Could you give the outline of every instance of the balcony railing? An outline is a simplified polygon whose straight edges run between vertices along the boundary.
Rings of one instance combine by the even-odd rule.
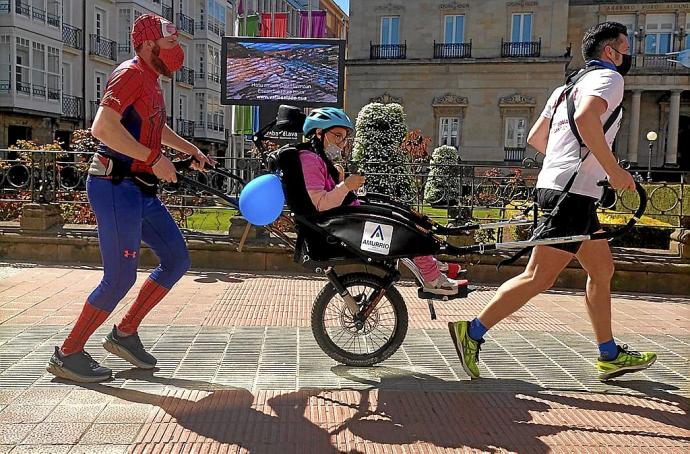
[[[84,111],[83,98],[73,96],[69,95],[62,95],[62,115],[67,118],[82,119],[84,116]]]
[[[90,49],[89,53],[92,55],[96,55],[102,57],[115,61],[117,60],[117,43],[114,41],[95,34],[90,34]]]
[[[1,1],[0,2],[0,14],[6,14],[10,13],[10,1],[8,0],[3,0]]]
[[[223,37],[225,33],[225,24],[218,22],[214,20],[207,21],[203,20],[197,20],[195,23],[195,29],[201,31],[206,30],[220,37]]]
[[[501,57],[539,57],[541,52],[541,37],[538,41],[528,42],[509,42],[501,41]]]
[[[177,71],[176,71],[175,75],[176,81],[190,85],[194,86],[194,70],[184,66]]]
[[[181,136],[186,138],[193,137],[195,127],[195,123],[196,122],[177,118],[177,125],[176,132]]]
[[[35,96],[40,97],[44,97],[45,99],[46,93],[46,86],[43,85],[33,84],[32,89],[32,94]]]
[[[225,129],[224,125],[222,121],[214,122],[209,122],[204,121],[200,122],[194,122],[194,131],[195,135],[202,135],[206,131],[210,131],[223,132]]]
[[[177,29],[190,35],[194,35],[194,19],[182,13],[177,13]]]
[[[504,147],[504,160],[507,161],[518,162],[522,162],[525,156],[526,147]]]
[[[163,4],[162,7],[162,16],[166,19],[171,22],[173,21],[173,10],[171,6]]]
[[[0,93],[7,93],[11,92],[12,87],[11,82],[11,80],[5,79],[0,79]]]
[[[60,100],[60,90],[58,89],[52,88],[48,88],[47,94],[49,100],[53,100],[55,101]]]
[[[31,8],[29,4],[21,1],[17,0],[15,4],[15,11],[17,14],[29,17],[31,16]]]
[[[56,15],[51,13],[47,13],[47,21],[48,25],[58,28],[60,27],[60,17]]]
[[[29,95],[31,94],[31,84],[27,82],[17,81],[16,84],[16,89],[17,93]]]
[[[403,44],[374,44],[370,41],[370,59],[374,60],[381,59],[406,59],[406,42]]]
[[[118,53],[122,53],[129,54],[131,51],[131,43],[129,40],[123,43],[118,43],[117,50],[118,48]]]
[[[32,17],[33,19],[38,21],[45,22],[46,18],[46,14],[45,10],[36,7],[32,7]]]
[[[64,44],[74,49],[83,50],[83,37],[82,30],[67,24],[63,23],[62,28],[62,40]]]
[[[89,102],[90,106],[90,117],[91,121],[93,121],[99,108],[100,104],[100,100],[93,100]]]
[[[442,59],[471,58],[472,40],[468,43],[438,43],[434,42],[434,58]]]
[[[216,73],[208,73],[208,80],[216,83],[220,83],[220,74]]]

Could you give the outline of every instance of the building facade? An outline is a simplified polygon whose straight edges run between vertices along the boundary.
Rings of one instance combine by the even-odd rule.
[[[634,68],[626,78],[625,119],[614,148],[619,157],[646,166],[649,153],[645,137],[648,130],[658,131],[659,139],[653,150],[654,167],[674,166],[687,162],[689,146],[687,110],[690,106],[690,70],[666,61],[665,53],[690,47],[686,31],[690,23],[690,2],[657,2],[565,0],[466,0],[462,1],[426,0],[415,2],[380,0],[353,0],[350,4],[350,32],[348,44],[346,108],[353,115],[370,101],[399,102],[405,107],[410,129],[418,128],[433,139],[433,145],[449,144],[459,148],[463,161],[486,163],[516,163],[536,152],[526,145],[527,132],[541,112],[551,92],[562,83],[568,71],[582,66],[581,43],[583,33],[590,26],[605,20],[616,20],[629,26],[635,57]]]

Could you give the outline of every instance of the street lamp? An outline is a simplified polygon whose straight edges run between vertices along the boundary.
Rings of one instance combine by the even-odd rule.
[[[647,176],[647,181],[651,183],[651,165],[653,146],[658,137],[657,133],[654,131],[649,131],[646,136],[649,143],[648,169]]]

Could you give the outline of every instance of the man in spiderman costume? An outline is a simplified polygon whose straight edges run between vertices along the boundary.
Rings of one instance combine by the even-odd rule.
[[[190,259],[182,234],[170,214],[156,195],[158,182],[176,182],[176,173],[172,163],[160,150],[165,145],[192,156],[197,170],[216,164],[196,147],[176,134],[166,123],[166,110],[159,80],[160,75],[170,76],[183,65],[184,53],[178,42],[177,30],[172,23],[156,15],[147,14],[139,17],[133,24],[131,40],[136,52],[135,57],[122,63],[111,75],[92,126],[92,133],[100,142],[99,150],[91,163],[87,185],[88,198],[97,219],[100,249],[104,268],[104,276],[98,287],[90,294],[74,327],[60,348],[56,347],[47,367],[48,371],[59,377],[80,382],[96,382],[109,379],[113,372],[96,361],[83,349],[86,342],[136,282],[140,246],[142,239],[156,254],[161,261],[143,285],[135,301],[123,318],[102,341],[106,350],[141,368],[149,369],[155,366],[157,359],[145,350],[138,335],[138,328],[142,320],[190,267]]]

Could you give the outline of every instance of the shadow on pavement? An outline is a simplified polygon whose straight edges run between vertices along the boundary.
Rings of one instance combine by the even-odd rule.
[[[284,452],[357,453],[357,450],[339,451],[333,444],[343,440],[342,432],[349,432],[347,439],[359,442],[395,445],[425,443],[442,448],[468,447],[488,451],[502,450],[537,453],[552,452],[546,438],[568,431],[575,432],[571,437],[589,441],[608,436],[647,437],[690,444],[690,436],[655,433],[629,426],[630,415],[668,425],[674,432],[689,430],[690,400],[672,393],[677,387],[640,380],[610,382],[622,390],[608,394],[629,396],[631,390],[640,395],[631,396],[642,401],[605,399],[606,395],[565,389],[548,389],[522,380],[502,379],[484,379],[473,381],[449,382],[430,375],[392,367],[354,368],[335,366],[330,370],[340,378],[362,385],[367,389],[340,388],[326,389],[308,389],[276,395],[265,402],[255,402],[255,396],[248,390],[204,381],[159,377],[154,372],[132,369],[118,373],[115,377],[154,383],[195,391],[184,395],[162,395],[98,384],[85,384],[79,386],[128,401],[154,405],[172,417],[183,428],[217,442],[239,445],[254,453]],[[592,422],[582,422],[582,410],[606,413],[607,427],[595,427],[603,418],[592,413]],[[559,417],[557,411],[579,410],[578,418]],[[498,392],[487,392],[487,382],[495,382]],[[675,410],[652,408],[656,406],[675,407]],[[160,416],[151,424],[163,423]],[[314,414],[315,424],[307,417]]]

